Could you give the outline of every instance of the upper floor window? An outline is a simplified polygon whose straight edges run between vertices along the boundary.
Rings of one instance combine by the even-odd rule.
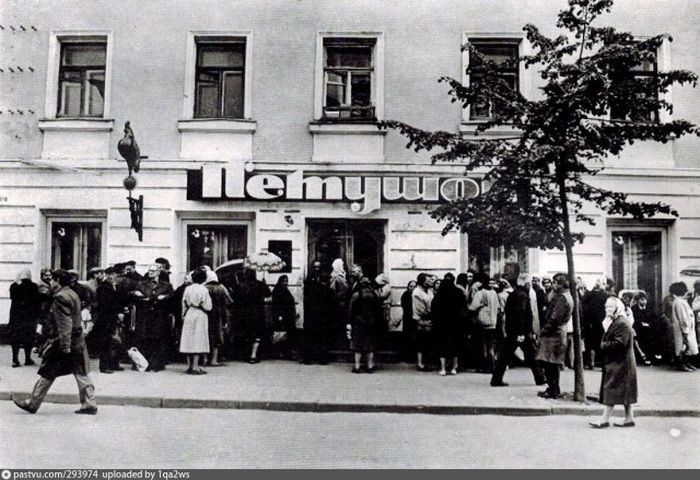
[[[646,61],[616,75],[613,81],[612,94],[610,102],[610,118],[617,120],[628,120],[638,122],[657,122],[659,118],[659,111],[644,102],[643,98],[653,98],[656,93],[656,82],[658,70],[656,52],[652,60]],[[616,101],[615,90],[628,91],[634,90],[639,93],[639,101],[629,101],[629,95],[624,95],[627,100]]]
[[[519,52],[520,46],[518,41],[494,39],[487,39],[470,39],[469,41],[480,55],[487,61],[495,63],[499,69],[499,77],[516,91],[520,90],[519,66]],[[494,117],[499,111],[499,103],[494,100],[485,99],[470,105],[470,119],[486,119]],[[470,85],[477,85],[484,80],[483,60],[475,56],[470,61],[470,70],[469,79]]]
[[[375,38],[325,38],[323,46],[324,72],[324,90],[323,119],[366,120],[373,120],[377,118],[375,99]]]
[[[194,118],[244,118],[246,45],[245,39],[230,39],[226,41],[217,41],[209,39],[205,41],[197,41],[197,50],[195,74],[195,91]]]
[[[105,42],[61,42],[58,82],[57,116],[64,117],[102,117],[105,109],[105,90],[106,56],[107,46]]]

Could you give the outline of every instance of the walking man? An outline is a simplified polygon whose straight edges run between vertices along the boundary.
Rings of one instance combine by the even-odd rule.
[[[20,408],[30,413],[36,413],[54,381],[57,377],[72,374],[75,378],[78,386],[81,408],[74,413],[95,415],[98,409],[95,402],[94,385],[88,374],[88,361],[87,350],[82,330],[81,309],[81,302],[78,296],[69,286],[72,276],[64,270],[60,269],[53,272],[53,280],[57,282],[59,287],[54,296],[47,327],[47,335],[49,339],[44,350],[43,361],[38,373],[40,377],[35,386],[30,398],[22,401],[13,398],[14,403]]]

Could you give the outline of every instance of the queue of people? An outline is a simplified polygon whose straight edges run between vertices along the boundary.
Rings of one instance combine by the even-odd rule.
[[[158,372],[179,358],[186,358],[188,375],[203,375],[208,367],[220,367],[233,357],[231,346],[233,337],[247,362],[258,364],[261,350],[268,347],[280,358],[292,359],[296,349],[303,364],[328,364],[332,349],[349,347],[353,354],[353,373],[373,373],[377,367],[376,353],[387,332],[401,323],[403,360],[414,362],[418,371],[436,370],[440,376],[455,375],[469,368],[491,375],[491,387],[502,387],[508,366],[520,361],[531,370],[535,384],[548,386],[539,396],[558,399],[560,370],[573,366],[571,330],[574,303],[566,274],[539,277],[517,273],[490,278],[471,271],[456,276],[449,272],[441,279],[423,272],[409,282],[401,297],[402,316],[392,321],[391,285],[385,273],[370,280],[359,265],[352,265],[348,273],[341,258],[334,261],[330,272],[324,272],[319,261],[313,262],[304,284],[304,329],[297,334],[297,306],[286,275],[281,275],[273,290],[257,278],[255,270],[246,270],[231,284],[223,285],[209,266],[202,266],[189,273],[181,286],[174,290],[170,282],[170,265],[166,258],[157,258],[142,278],[132,261],[90,270],[85,281],[79,281],[77,271],[42,270],[39,284],[32,282],[30,270],[22,269],[11,286],[10,335],[13,367],[21,366],[20,353],[24,351],[24,365],[33,365],[32,348],[39,345],[43,358],[34,395],[20,407],[35,412],[56,376],[72,373],[78,380],[82,405],[80,413],[96,411],[94,391],[87,372],[87,354],[99,359],[100,372],[110,374],[120,370],[134,348],[148,363],[147,371]],[[694,371],[698,365],[697,316],[700,312],[700,280],[689,293],[684,282],[673,283],[658,316],[643,291],[615,293],[613,281],[600,277],[589,291],[580,279],[575,289],[580,304],[585,367],[602,369],[601,403],[622,403],[628,412],[623,424],[633,425],[631,405],[636,401],[636,364],[666,363],[683,372]],[[608,425],[612,406],[596,425]],[[519,347],[525,359],[514,356]]]

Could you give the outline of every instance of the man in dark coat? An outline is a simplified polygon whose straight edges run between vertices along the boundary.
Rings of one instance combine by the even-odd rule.
[[[586,368],[591,369],[595,368],[596,356],[599,356],[600,347],[600,343],[603,333],[602,323],[605,317],[605,303],[609,295],[605,290],[606,282],[604,276],[597,279],[593,289],[585,293],[582,300],[582,327],[585,345],[584,360],[584,364]],[[600,357],[597,363],[601,363]]]
[[[35,365],[31,357],[31,350],[33,346],[37,322],[41,306],[38,286],[31,279],[31,271],[27,268],[23,268],[9,288],[11,303],[8,327],[11,339],[12,357],[13,367],[20,367],[19,354],[20,348],[24,349],[25,359],[25,365]]]
[[[539,349],[537,357],[542,363],[548,387],[544,392],[538,392],[538,396],[546,398],[558,398],[560,394],[559,380],[560,366],[564,366],[567,342],[566,326],[573,312],[573,300],[569,291],[569,286],[566,274],[558,273],[553,277],[552,292],[552,299],[546,310],[544,323],[541,328]]]
[[[100,283],[97,288],[97,305],[93,335],[98,343],[100,353],[99,368],[102,373],[112,373],[116,370],[124,370],[119,365],[119,350],[122,339],[120,333],[123,323],[126,300],[116,285],[116,268],[109,267],[105,270],[106,280]]]
[[[79,297],[69,286],[72,276],[64,270],[58,269],[53,274],[53,278],[60,285],[60,289],[55,293],[47,326],[49,340],[44,352],[43,362],[38,372],[40,376],[29,399],[21,401],[14,399],[14,403],[20,408],[30,413],[36,413],[54,381],[59,376],[73,374],[78,385],[81,408],[74,413],[95,415],[97,411],[94,392],[94,385],[88,374],[88,360],[84,337],[82,332],[81,303]]]
[[[497,359],[493,376],[490,382],[491,386],[505,386],[509,385],[502,380],[508,364],[513,357],[516,349],[520,346],[525,356],[525,363],[531,368],[536,385],[543,385],[546,381],[543,373],[535,358],[537,349],[533,325],[533,315],[530,303],[530,295],[531,277],[526,274],[520,274],[517,280],[517,285],[507,298],[504,311],[504,319],[502,329],[502,344]]]
[[[332,316],[335,310],[335,301],[334,294],[329,285],[328,279],[321,274],[321,265],[320,261],[313,261],[310,272],[304,283],[304,347],[302,351],[302,360],[304,364],[310,364],[316,361],[321,364],[327,364],[329,360],[329,345],[332,339]]]
[[[147,279],[140,282],[131,294],[135,310],[135,319],[133,343],[149,362],[148,371],[159,371],[164,369],[167,363],[169,354],[168,347],[172,337],[172,322],[169,313],[169,299],[173,292],[171,284],[160,281],[160,268],[156,263],[149,266]]]

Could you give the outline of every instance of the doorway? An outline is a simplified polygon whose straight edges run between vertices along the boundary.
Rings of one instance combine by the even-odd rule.
[[[327,273],[331,272],[331,264],[337,258],[341,258],[344,262],[349,275],[350,265],[359,264],[368,278],[373,279],[380,273],[384,272],[385,221],[381,220],[368,220],[308,219],[307,223],[308,227],[308,265],[316,259],[321,262],[323,272]]]

